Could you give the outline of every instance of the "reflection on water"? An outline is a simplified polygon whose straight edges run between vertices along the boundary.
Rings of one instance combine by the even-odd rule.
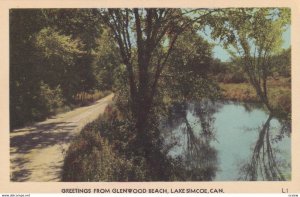
[[[170,114],[167,120],[162,124],[163,136],[165,140],[165,146],[168,151],[169,156],[178,160],[181,166],[179,175],[183,180],[204,181],[209,181],[256,180],[281,181],[290,179],[291,174],[290,125],[280,122],[257,107],[249,105],[234,103],[233,102],[224,104],[220,103],[214,103],[207,100],[200,103],[192,103],[176,104],[170,110]]]
[[[247,180],[254,181],[256,180],[285,181],[286,179],[281,169],[282,168],[281,164],[286,164],[286,161],[282,161],[276,158],[276,153],[279,152],[280,154],[280,149],[274,148],[272,141],[278,141],[284,138],[283,133],[277,137],[272,139],[270,137],[273,130],[270,127],[270,121],[273,119],[270,115],[264,125],[260,128],[259,133],[258,139],[255,145],[250,161],[244,165],[241,169],[241,180]],[[281,131],[285,131],[282,128]],[[284,128],[284,126],[281,127]]]

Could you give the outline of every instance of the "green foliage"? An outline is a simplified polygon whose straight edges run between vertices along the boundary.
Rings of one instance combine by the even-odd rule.
[[[27,123],[45,118],[48,115],[56,111],[55,104],[50,101],[48,97],[52,94],[57,94],[60,100],[66,105],[73,105],[75,96],[80,92],[92,92],[96,87],[96,80],[92,64],[94,57],[92,50],[99,44],[95,41],[102,32],[102,28],[99,18],[97,10],[93,9],[10,9],[10,117],[11,127],[22,126]],[[61,92],[57,93],[56,90],[59,86]]]
[[[97,82],[96,87],[97,89],[104,90],[110,90],[116,85],[114,81],[118,79],[118,76],[115,76],[117,71],[115,70],[120,66],[121,62],[121,61],[117,47],[114,42],[114,40],[111,36],[111,32],[107,30],[106,29],[96,41],[97,45],[93,52],[95,57],[92,64],[93,64],[93,68],[95,77]]]
[[[67,35],[71,35],[73,39],[80,39],[84,45],[84,50],[89,52],[93,50],[97,45],[96,39],[100,36],[103,30],[103,27],[100,15],[98,9],[91,9],[81,8],[79,9],[43,9],[43,13],[47,16],[47,20],[50,26],[54,26],[55,27],[63,32]]]
[[[232,73],[221,73],[216,76],[218,82],[229,83],[242,83],[247,82],[247,78],[243,72],[234,72]]]
[[[243,70],[235,61],[227,62],[221,62],[220,60],[216,59],[214,59],[211,64],[210,66],[209,75],[217,81],[219,82],[226,83],[240,83],[247,82],[247,76],[245,72]]]
[[[204,179],[205,173],[209,173],[210,169],[206,171],[201,164],[197,165],[197,175],[190,177],[191,169],[186,169],[183,158],[172,158],[168,156],[166,148],[162,148],[160,132],[152,144],[149,154],[153,160],[149,160],[146,156],[142,156],[139,152],[141,145],[134,139],[137,137],[134,126],[128,117],[121,113],[115,105],[109,105],[106,109],[104,114],[95,121],[86,125],[82,130],[80,134],[72,143],[67,151],[64,163],[62,181],[152,181],[179,181]],[[204,144],[201,150],[207,148]],[[154,136],[156,131],[152,131]]]
[[[239,63],[244,69],[245,73],[248,75],[249,81],[254,88],[261,102],[265,104],[271,114],[275,112],[271,105],[268,93],[267,79],[272,73],[272,63],[271,58],[281,50],[282,41],[282,35],[285,29],[290,22],[290,9],[282,8],[238,8],[240,9],[233,8],[224,10],[214,15],[207,20],[207,24],[211,26],[213,30],[212,36],[215,38],[220,38],[223,42],[224,46],[230,51],[233,59],[237,59]]]
[[[62,89],[65,99],[70,102],[74,96],[79,90],[81,85],[80,82],[81,77],[80,68],[82,65],[78,64],[78,61],[83,58],[84,52],[80,49],[82,48],[81,44],[78,40],[74,40],[69,36],[61,34],[53,29],[54,28],[43,28],[38,34],[37,32],[35,43],[36,49],[38,50],[38,54],[40,67],[44,68],[48,71],[43,71],[44,78],[47,82],[53,86],[60,85]]]
[[[36,65],[37,57],[35,53],[36,51],[33,42],[33,38],[37,32],[41,30],[45,24],[43,22],[45,18],[44,17],[41,10],[16,10],[12,9],[10,12],[10,126],[12,127],[21,126],[28,122],[39,119],[39,108],[44,108],[44,106],[39,106],[40,81],[41,79],[41,69]]]
[[[291,75],[291,48],[289,48],[284,50],[283,50],[279,53],[273,56],[272,55],[271,64],[272,68],[271,69],[272,75],[275,77],[281,76],[286,77],[290,77]]]
[[[171,98],[177,100],[199,100],[203,98],[214,98],[218,96],[218,86],[214,82],[209,76],[210,69],[212,62],[212,46],[206,41],[192,30],[193,31],[187,31],[179,36],[175,45],[169,61],[170,66],[163,72],[164,82],[167,90],[166,95],[170,95]]]
[[[42,82],[41,83],[40,90],[41,88],[40,99],[42,100],[43,106],[47,109],[47,113],[45,113],[45,115],[52,114],[54,114],[56,109],[63,107],[64,103],[64,101],[61,88],[58,86],[53,89],[49,87],[50,86]]]
[[[44,28],[37,34],[35,43],[37,48],[41,53],[44,57],[46,59],[49,61],[53,61],[55,62],[51,65],[55,64],[62,65],[66,64],[66,65],[70,66],[75,64],[75,58],[78,56],[82,56],[84,52],[81,50],[82,46],[81,47],[82,44],[78,41],[80,40],[74,40],[69,36],[61,34],[53,29],[54,28],[45,27],[47,28]]]

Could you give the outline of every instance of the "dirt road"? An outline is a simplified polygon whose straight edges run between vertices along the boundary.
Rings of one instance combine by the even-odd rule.
[[[43,122],[38,123],[32,126],[12,131],[10,134],[10,143],[11,181],[26,181],[37,182],[60,181],[60,178],[63,161],[66,151],[73,137],[77,135],[86,124],[96,119],[104,110],[107,105],[112,99],[113,95],[112,94],[104,98],[89,106],[81,107],[69,112],[58,115]]]

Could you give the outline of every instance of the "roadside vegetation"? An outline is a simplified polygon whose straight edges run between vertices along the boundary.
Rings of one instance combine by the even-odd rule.
[[[123,181],[146,180],[145,165],[143,158],[134,157],[132,154],[127,154],[131,152],[129,145],[133,137],[133,133],[127,132],[126,122],[123,118],[117,117],[117,112],[114,104],[110,104],[106,109],[105,113],[102,115],[95,121],[86,125],[82,130],[79,136],[72,143],[67,153],[64,164],[62,177],[62,181],[89,181],[93,182],[98,181]]]

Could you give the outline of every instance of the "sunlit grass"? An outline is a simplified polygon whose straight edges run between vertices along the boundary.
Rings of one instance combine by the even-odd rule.
[[[268,82],[268,93],[269,101],[271,105],[280,116],[290,116],[291,112],[291,93],[290,78],[279,78],[277,79],[270,79]],[[245,102],[260,102],[257,96],[254,88],[248,83],[219,83],[222,91],[223,98],[227,100],[231,100]]]

